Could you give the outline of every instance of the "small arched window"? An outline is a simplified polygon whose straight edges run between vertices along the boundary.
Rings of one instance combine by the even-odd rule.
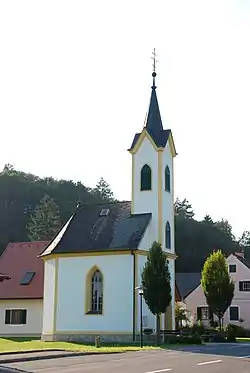
[[[169,222],[166,223],[166,227],[165,231],[166,230],[165,234],[166,246],[167,249],[171,249],[171,228]]]
[[[92,277],[92,281],[91,308],[91,312],[98,313],[102,313],[103,305],[103,280],[101,272],[98,270],[96,270]]]
[[[151,190],[152,188],[152,174],[151,169],[147,164],[143,166],[141,170],[141,190],[144,191]]]
[[[169,192],[171,191],[171,183],[170,170],[168,166],[166,166],[165,171],[165,190]]]

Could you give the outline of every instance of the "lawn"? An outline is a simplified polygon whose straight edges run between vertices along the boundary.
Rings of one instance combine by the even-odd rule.
[[[250,343],[250,338],[236,338],[237,342],[244,343]]]
[[[67,342],[43,342],[38,339],[30,338],[0,338],[0,354],[6,352],[17,352],[33,350],[52,350],[50,349],[82,352],[94,352],[98,353],[102,352],[104,353],[117,352],[136,351],[141,350],[140,346],[136,344],[132,345],[124,344],[103,344],[100,348],[96,348],[93,344],[86,344]],[[142,349],[156,349],[157,347],[150,346],[146,346]]]

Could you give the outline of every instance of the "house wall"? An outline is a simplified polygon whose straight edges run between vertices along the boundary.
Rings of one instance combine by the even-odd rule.
[[[56,316],[56,334],[75,333],[75,332],[87,334],[96,333],[132,333],[133,307],[133,257],[130,253],[126,255],[114,255],[90,256],[59,258],[58,275],[58,286]],[[89,315],[85,313],[86,299],[86,278],[88,273],[94,266],[98,267],[103,276],[103,315]]]
[[[229,323],[238,324],[250,329],[250,312],[249,314],[250,306],[250,292],[239,292],[239,281],[244,281],[242,280],[250,281],[250,270],[233,255],[230,255],[227,259],[227,264],[236,264],[236,273],[232,273],[230,274],[235,284],[235,288],[234,297],[231,306],[239,306],[239,318],[245,320],[241,325],[239,321],[230,321],[229,316],[229,308],[226,312],[224,316],[224,325],[227,325]],[[202,307],[207,305],[203,290],[200,284],[194,291],[185,298],[185,303],[187,304],[187,308],[191,313],[191,318],[193,322],[196,319],[197,315],[197,307]]]
[[[40,336],[42,331],[42,321],[43,299],[24,299],[22,300],[0,300],[0,336]],[[27,315],[26,324],[22,325],[13,325],[5,324],[5,315],[6,309],[23,309],[27,310]]]

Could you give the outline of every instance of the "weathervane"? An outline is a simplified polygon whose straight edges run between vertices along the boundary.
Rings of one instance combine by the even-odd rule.
[[[153,57],[151,57],[153,60],[153,71],[152,75],[153,79],[153,84],[152,89],[156,90],[154,89],[156,89],[155,82],[155,78],[157,74],[156,73],[156,64],[158,61],[156,59],[156,52],[154,47],[152,54],[153,54]]]
[[[150,58],[154,59],[153,60],[153,74],[156,74],[156,64],[158,61],[156,59],[156,51],[154,47],[152,54],[154,56]]]

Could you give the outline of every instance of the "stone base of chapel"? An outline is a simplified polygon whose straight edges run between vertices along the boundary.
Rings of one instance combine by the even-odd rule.
[[[112,343],[119,342],[127,343],[128,342],[133,342],[133,334],[127,333],[129,334],[123,333],[119,334],[105,333],[106,334],[96,333],[91,334],[69,333],[65,334],[63,333],[60,333],[56,334],[42,334],[41,336],[41,340],[44,341],[56,341],[77,342],[82,342],[95,343],[95,338],[100,336],[101,342],[110,342]],[[139,339],[139,333],[136,337],[137,342]]]

